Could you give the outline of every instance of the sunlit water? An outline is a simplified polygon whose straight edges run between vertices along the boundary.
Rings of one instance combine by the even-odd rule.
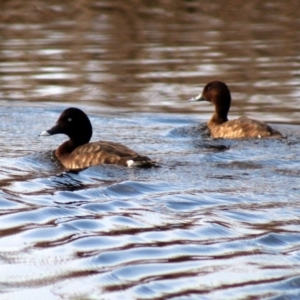
[[[281,4],[273,0],[254,4],[243,2],[225,5],[223,1],[162,1],[152,5],[107,1],[76,1],[72,3],[11,0],[3,3],[0,26],[1,39],[0,86],[0,299],[177,299],[300,299],[300,240],[299,177],[300,173],[299,82],[299,34],[298,1]],[[70,106],[80,107],[88,113],[94,128],[93,142],[101,139],[120,142],[143,154],[159,161],[160,168],[132,169],[107,165],[93,167],[77,173],[64,172],[51,161],[51,151],[65,140],[65,136],[39,137],[40,132],[51,127],[63,109]],[[212,140],[204,134],[201,125],[212,113],[211,105],[203,103],[187,103],[187,99],[200,92],[205,83],[216,78],[227,81],[233,94],[232,117],[244,114],[271,122],[274,127],[282,132],[285,138],[268,140]]]

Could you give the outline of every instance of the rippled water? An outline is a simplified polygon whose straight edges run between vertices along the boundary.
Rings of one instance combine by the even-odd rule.
[[[0,299],[277,299],[300,299],[300,243],[299,174],[300,130],[298,125],[300,85],[299,78],[299,2],[185,1],[75,1],[71,3],[55,1],[27,1],[11,0],[1,3],[0,26],[0,214]],[[144,169],[131,169],[115,166],[96,166],[77,173],[64,172],[52,163],[49,153],[67,138],[63,136],[39,137],[40,132],[52,126],[63,109],[71,105],[81,107],[88,113],[94,128],[93,141],[101,139],[122,142],[141,153],[159,161],[160,168]],[[206,103],[190,104],[186,100],[200,91],[204,84],[215,77],[229,83],[234,98],[230,116],[245,114],[269,121],[284,134],[285,139],[269,140],[213,140],[203,135],[200,124],[212,115],[212,107]]]

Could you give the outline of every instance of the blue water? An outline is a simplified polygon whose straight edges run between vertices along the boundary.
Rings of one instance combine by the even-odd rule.
[[[300,298],[300,240],[299,177],[300,173],[299,80],[299,5],[297,1],[283,2],[272,0],[258,2],[236,1],[135,1],[75,0],[71,2],[52,0],[1,1],[0,27],[0,299],[36,299],[51,300],[106,299],[239,300],[250,299],[295,300]],[[79,107],[88,114],[94,127],[93,142],[101,139],[121,142],[142,154],[158,160],[159,168],[133,169],[109,165],[95,166],[79,172],[65,172],[51,160],[51,152],[67,138],[62,135],[39,137],[40,133],[54,125],[62,110],[71,106]],[[214,108],[208,103],[187,103],[188,99],[200,93],[204,85],[212,79],[223,80],[229,85],[232,95],[231,119],[243,115],[266,121],[284,134],[284,139],[232,140],[212,140],[204,133],[202,124],[209,119]]]
[[[149,169],[132,169],[116,166],[96,166],[77,173],[63,172],[51,162],[51,151],[63,140],[65,136],[38,137],[38,133],[46,128],[60,112],[57,108],[17,107],[2,107],[0,118],[10,115],[13,123],[1,137],[3,143],[0,164],[1,188],[0,247],[1,267],[0,284],[3,297],[13,299],[43,297],[47,299],[101,299],[172,299],[231,299],[288,297],[293,300],[299,298],[299,222],[300,212],[298,208],[299,188],[298,179],[300,163],[298,158],[300,139],[298,126],[274,125],[286,135],[286,139],[242,141],[214,140],[194,134],[201,131],[197,116],[169,114],[123,114],[115,116],[90,114],[94,127],[94,140],[111,137],[159,161],[161,167]],[[36,117],[43,114],[43,118]]]

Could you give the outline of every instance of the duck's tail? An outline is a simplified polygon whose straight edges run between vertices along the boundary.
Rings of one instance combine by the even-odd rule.
[[[134,158],[126,160],[127,164],[127,166],[130,167],[149,168],[154,167],[159,167],[158,162],[158,160],[152,160],[149,158],[145,156],[139,156]]]

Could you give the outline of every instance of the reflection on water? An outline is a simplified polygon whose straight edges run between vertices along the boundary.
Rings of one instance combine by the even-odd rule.
[[[299,5],[298,1],[173,1],[64,1],[11,0],[1,2],[0,27],[0,279],[1,299],[127,299],[300,299],[299,254],[299,166],[300,137],[298,124],[299,106]],[[93,140],[111,140],[120,142],[160,162],[161,168],[149,169],[131,169],[115,166],[96,166],[77,173],[66,173],[51,163],[50,151],[65,140],[66,136],[38,137],[38,133],[50,127],[64,108],[71,105],[83,107],[90,116],[94,129]],[[226,81],[230,87],[234,98],[231,116],[245,114],[284,125],[273,124],[285,135],[286,139],[244,141],[210,140],[197,123],[210,117],[213,108],[209,105],[187,103],[187,99],[200,92],[205,83],[215,78]]]
[[[139,111],[178,111],[183,112],[200,111],[206,116],[212,109],[208,106],[188,106],[185,101],[198,92],[203,85],[212,79],[219,79],[227,82],[233,91],[234,102],[232,110],[233,114],[252,113],[271,121],[290,122],[298,122],[299,102],[299,46],[300,40],[299,33],[298,0],[287,3],[272,1],[254,1],[250,3],[243,1],[214,1],[158,1],[154,3],[129,1],[125,4],[121,1],[75,1],[68,3],[52,0],[46,3],[34,0],[28,1],[26,6],[19,0],[2,2],[2,12],[0,16],[0,28],[1,78],[0,95],[3,100],[53,101],[95,103],[102,106]]]

